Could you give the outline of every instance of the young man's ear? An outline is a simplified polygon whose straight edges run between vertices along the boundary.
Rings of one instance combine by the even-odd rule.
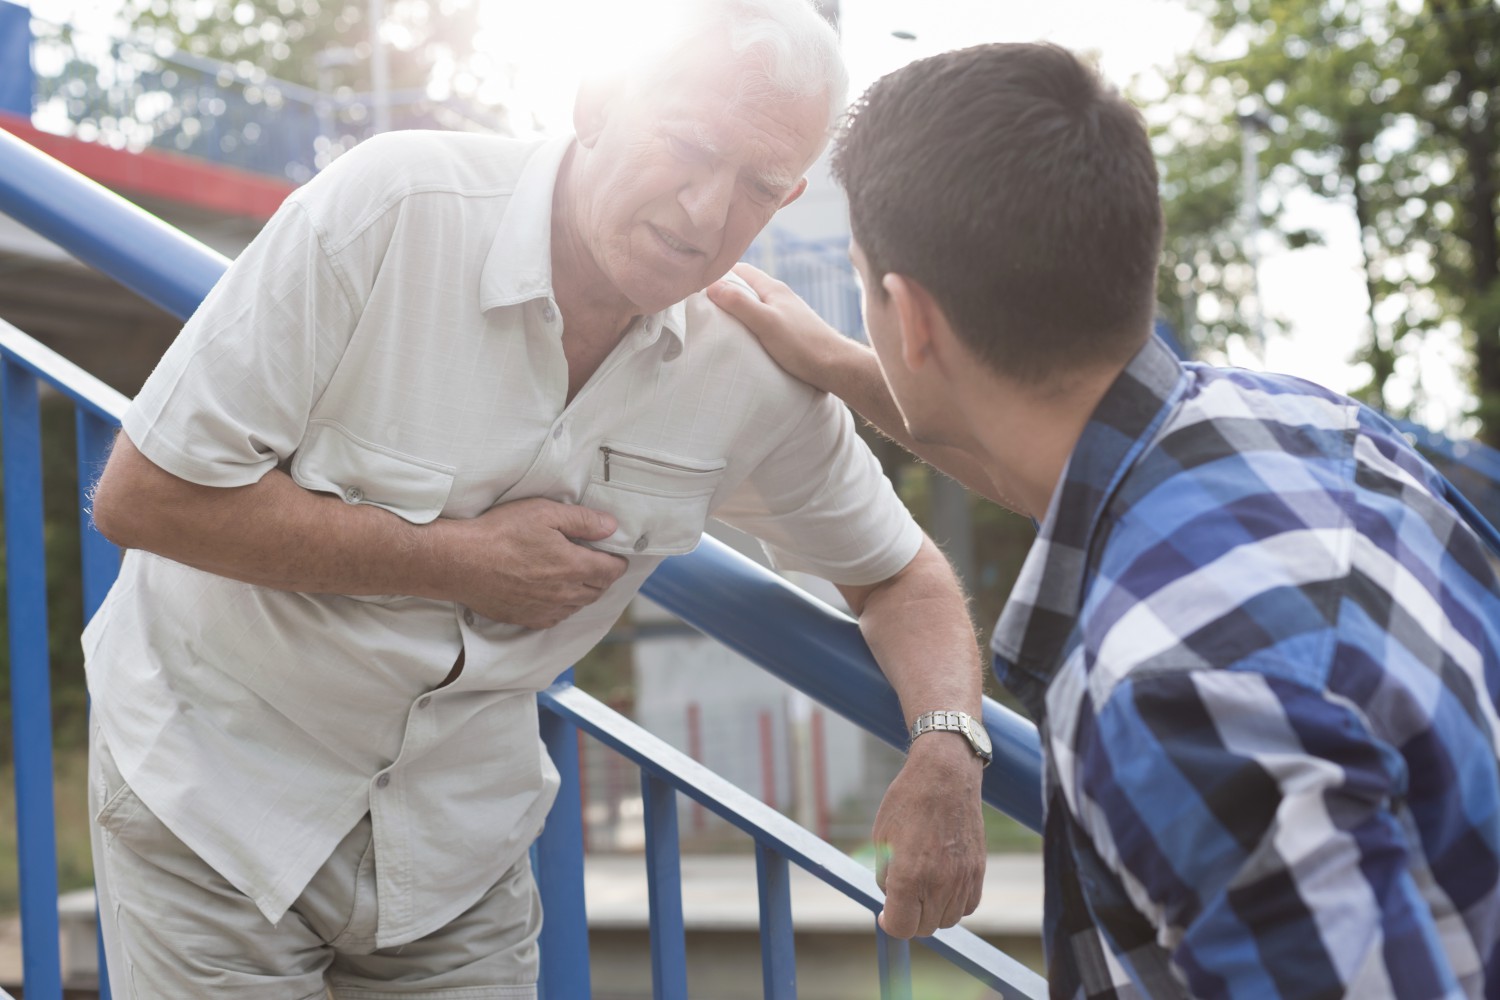
[[[941,336],[941,330],[946,328],[946,320],[933,297],[921,284],[906,276],[892,272],[882,277],[882,286],[890,297],[898,323],[903,363],[913,372],[935,359]]]

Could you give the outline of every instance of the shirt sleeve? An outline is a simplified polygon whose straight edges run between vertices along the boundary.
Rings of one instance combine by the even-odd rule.
[[[283,206],[221,278],[169,348],[123,418],[124,432],[145,456],[172,475],[203,485],[230,487],[251,484],[288,457],[302,439],[313,402],[329,380],[348,343],[357,315],[311,219],[295,198]]]
[[[1371,736],[1355,710],[1304,685],[1255,671],[1202,669],[1165,672],[1122,681],[1078,741],[1072,807],[1099,857],[1156,935],[1192,996],[1201,998],[1446,997],[1463,995],[1439,934],[1421,875],[1427,867],[1404,800],[1406,771],[1397,751]],[[1110,911],[1110,901],[1094,902],[1096,913]]]
[[[859,437],[847,407],[830,395],[817,393],[802,418],[713,513],[715,517],[760,539],[776,569],[807,572],[842,585],[867,585],[893,577],[914,558],[923,540],[922,532],[896,494],[874,455]]]

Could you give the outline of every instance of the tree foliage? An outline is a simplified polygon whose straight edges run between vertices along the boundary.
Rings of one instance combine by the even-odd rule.
[[[1305,194],[1335,202],[1351,212],[1358,226],[1368,300],[1368,339],[1359,356],[1370,368],[1365,397],[1380,405],[1399,358],[1414,351],[1421,336],[1441,328],[1460,329],[1472,361],[1471,376],[1484,437],[1500,442],[1500,253],[1496,177],[1500,162],[1494,103],[1500,96],[1500,9],[1490,0],[1194,0],[1210,27],[1200,47],[1179,61],[1167,82],[1171,93],[1154,124],[1168,215],[1168,240],[1160,282],[1169,320],[1185,323],[1188,339],[1217,346],[1247,331],[1254,307],[1240,207],[1242,116],[1259,112],[1271,127],[1261,135],[1262,211],[1269,228],[1293,248],[1320,235],[1287,227],[1286,201]]]
[[[125,15],[135,29],[154,39],[194,54],[233,62],[241,60],[284,80],[316,88],[331,76],[335,84],[365,91],[372,89],[370,6],[362,0],[127,0]],[[471,44],[478,31],[478,5],[470,0],[393,0],[385,5],[382,37],[390,55],[391,83],[394,88],[424,87],[435,72],[456,80],[472,68],[476,57]],[[344,58],[328,59],[330,53],[342,54]]]
[[[124,0],[114,32],[108,38],[89,35],[69,25],[42,26],[33,53],[38,72],[38,111],[46,127],[137,149],[155,146],[303,181],[340,151],[374,131],[376,77],[371,13],[381,15],[381,47],[388,69],[385,94],[394,127],[476,128],[509,132],[505,110],[481,91],[500,74],[488,55],[476,49],[481,11],[476,0]]]

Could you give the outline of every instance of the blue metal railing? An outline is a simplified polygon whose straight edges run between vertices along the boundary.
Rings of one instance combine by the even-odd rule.
[[[640,765],[647,811],[652,961],[656,997],[686,997],[675,795],[686,794],[748,833],[756,844],[766,996],[795,996],[795,974],[787,880],[792,861],[876,912],[882,900],[867,869],[597,702],[565,679],[541,696],[543,734],[565,784],[536,851],[538,878],[548,916],[542,940],[544,997],[571,1000],[589,995],[577,741],[581,729]],[[23,944],[27,997],[60,998],[45,611],[36,380],[55,386],[78,405],[80,497],[94,480],[126,400],[12,328],[0,326],[0,372],[13,687],[16,700],[16,772],[22,878]],[[668,560],[647,582],[644,593],[899,748],[906,731],[894,693],[873,662],[853,622],[707,537],[696,553]],[[0,130],[0,209],[181,317],[191,311],[223,269],[225,261]],[[1036,830],[1041,826],[1040,753],[1033,725],[988,699],[983,714],[996,748],[996,762],[985,775],[984,798]],[[951,929],[923,942],[1006,997],[1042,997],[1043,980],[965,930]],[[84,519],[84,585],[88,614],[97,607],[114,576],[118,554]],[[908,946],[876,928],[883,998],[911,996]]]
[[[28,997],[61,998],[57,869],[55,844],[49,663],[38,382],[44,382],[74,402],[81,513],[86,506],[86,491],[96,477],[128,401],[119,393],[0,320],[0,446],[3,450],[5,544],[17,826],[17,849],[23,942],[23,974]],[[119,558],[117,549],[95,530],[86,514],[82,514],[82,573],[85,616],[95,612],[114,578]]]

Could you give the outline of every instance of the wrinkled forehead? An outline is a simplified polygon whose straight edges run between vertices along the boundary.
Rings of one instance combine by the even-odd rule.
[[[744,143],[757,144],[800,175],[818,156],[830,136],[829,105],[825,94],[799,96],[776,89],[753,59],[731,57],[724,51],[718,58],[700,57],[682,62],[674,71],[660,74],[630,96],[637,119],[656,127],[680,126],[691,130],[699,146],[720,151]]]

